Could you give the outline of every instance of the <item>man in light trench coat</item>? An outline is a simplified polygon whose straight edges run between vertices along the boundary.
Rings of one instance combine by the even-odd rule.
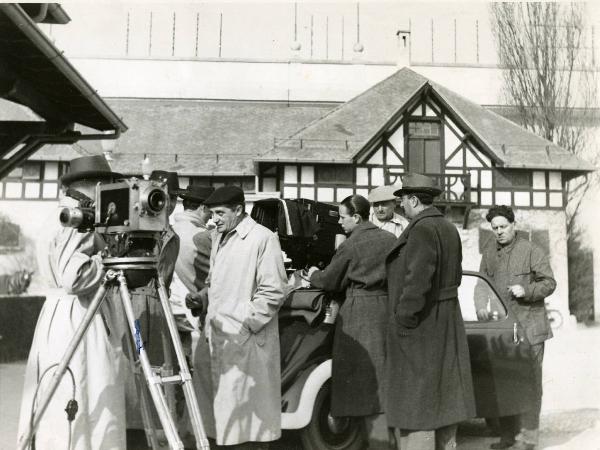
[[[204,203],[211,208],[214,223],[217,227],[213,240],[208,286],[208,308],[204,330],[206,339],[201,338],[196,348],[194,382],[207,435],[215,439],[218,445],[236,446],[232,448],[268,448],[268,442],[278,439],[281,433],[280,352],[277,313],[283,301],[286,278],[281,249],[277,236],[245,214],[245,201],[243,191],[238,187],[226,186],[216,190]]]

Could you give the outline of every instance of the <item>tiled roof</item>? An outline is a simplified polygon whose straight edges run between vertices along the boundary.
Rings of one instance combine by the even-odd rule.
[[[563,170],[586,171],[596,170],[593,165],[549,141],[525,129],[511,121],[470,101],[450,90],[434,82],[430,82],[435,91],[439,94],[452,110],[461,117],[474,134],[480,138],[495,158],[501,161],[503,167],[512,168],[546,169]]]
[[[336,104],[292,104],[263,102],[170,100],[108,99],[109,104],[128,124],[129,130],[120,137],[113,151],[113,167],[126,174],[139,173],[144,155],[148,156],[154,168],[176,171],[182,175],[238,175],[255,173],[253,159],[273,146],[274,138],[288,135],[332,109]],[[101,152],[100,144],[93,142],[80,142],[89,152]]]
[[[275,143],[272,149],[257,160],[303,161],[314,160],[325,162],[334,159],[349,161],[388,121],[394,115],[413,98],[428,80],[409,69],[404,68],[347,102],[334,109],[327,114],[290,135],[288,140],[283,139]],[[319,152],[310,151],[312,147],[320,148]]]
[[[467,127],[471,133],[483,146],[485,151],[503,167],[584,171],[596,170],[592,165],[569,152],[500,116],[407,68],[403,68],[353,99],[339,106],[321,118],[302,128],[287,139],[279,139],[271,150],[257,159],[267,161],[288,161],[325,162],[336,158],[338,162],[350,162],[364,149],[371,138],[381,131],[423,88],[429,86]]]

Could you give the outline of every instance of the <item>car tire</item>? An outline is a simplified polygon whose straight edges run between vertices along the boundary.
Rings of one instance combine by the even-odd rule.
[[[327,381],[321,388],[316,398],[310,423],[300,431],[300,436],[304,450],[361,450],[366,448],[366,436],[364,419],[360,417],[333,418],[330,413],[331,385],[331,381]]]

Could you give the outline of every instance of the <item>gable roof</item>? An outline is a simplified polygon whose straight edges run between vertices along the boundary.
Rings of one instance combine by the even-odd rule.
[[[301,161],[326,162],[331,161],[345,163],[352,162],[353,158],[369,141],[378,131],[384,128],[388,120],[410,104],[427,84],[427,79],[407,68],[403,68],[347,102],[342,104],[324,116],[307,125],[285,139],[278,140],[270,151],[266,152],[256,160],[261,161]]]
[[[271,150],[259,157],[257,161],[282,161],[325,162],[335,158],[340,162],[351,162],[370,148],[378,136],[416,101],[424,91],[429,92],[451,112],[454,120],[463,126],[490,157],[501,167],[581,171],[593,171],[595,167],[564,149],[493,112],[428,79],[408,68],[403,68],[353,99],[339,106],[328,114],[296,132],[287,139],[279,139]],[[311,149],[311,143],[318,143],[318,153]]]

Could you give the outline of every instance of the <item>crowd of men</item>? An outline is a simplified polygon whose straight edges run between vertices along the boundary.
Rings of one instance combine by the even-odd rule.
[[[348,197],[339,204],[340,224],[348,237],[338,248],[330,264],[322,270],[307,269],[312,286],[346,295],[336,320],[332,360],[332,415],[341,417],[362,416],[368,423],[385,412],[391,449],[455,449],[457,424],[476,415],[467,340],[457,294],[461,279],[462,246],[458,230],[432,204],[442,191],[429,176],[406,173],[400,186],[382,186],[371,191],[368,199],[358,195]],[[169,290],[172,308],[187,356],[194,367],[193,381],[206,431],[212,445],[230,448],[265,448],[281,435],[280,349],[277,315],[288,291],[288,283],[278,236],[252,219],[246,211],[244,192],[238,187],[179,186],[176,172],[154,171],[149,178],[166,183],[169,192],[168,213],[172,216],[179,197],[183,202],[183,212],[175,214],[161,238],[158,272]],[[72,450],[126,449],[125,429],[134,422],[138,405],[128,356],[126,325],[119,301],[107,301],[103,305],[70,364],[70,377],[65,377],[35,435],[35,449],[59,449],[69,442]],[[28,363],[21,411],[19,440],[35,414],[36,402],[100,283],[103,270],[100,252],[106,244],[95,232],[81,233],[72,228],[59,228],[45,251],[40,251],[40,266],[60,293],[47,298],[38,321]],[[492,448],[531,449],[536,447],[541,399],[541,371],[544,340],[552,336],[544,312],[544,300],[556,287],[547,257],[536,246],[515,236],[513,211],[507,207],[493,207],[487,216],[496,238],[484,252],[481,267],[517,313],[534,351],[536,404],[524,414],[501,419],[502,437]],[[156,281],[131,291],[136,314],[142,321],[142,340],[152,362],[164,357]],[[60,179],[63,186],[92,197],[96,184],[121,178],[101,156],[87,156],[71,161],[71,171]],[[71,426],[59,412],[71,398],[77,398],[80,410]],[[191,433],[182,415],[180,431]],[[481,321],[488,312],[481,306],[477,314]],[[202,333],[193,347],[190,334]],[[74,200],[65,196],[62,204],[74,204]],[[405,217],[396,212],[398,200]]]

